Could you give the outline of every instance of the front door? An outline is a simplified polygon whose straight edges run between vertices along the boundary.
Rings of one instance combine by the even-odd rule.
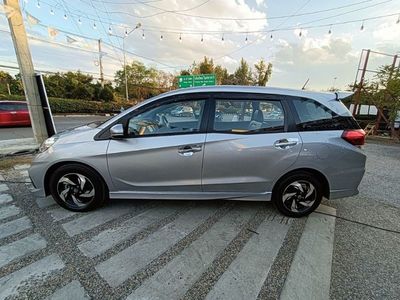
[[[207,101],[203,97],[201,100],[194,97],[182,99],[171,99],[161,103],[156,103],[145,109],[132,114],[125,122],[127,137],[122,139],[114,139],[110,141],[107,154],[109,170],[115,189],[114,193],[121,193],[121,195],[132,193],[147,194],[155,194],[167,197],[175,193],[201,192],[201,173],[204,145],[206,135],[203,129],[203,115]]]
[[[285,124],[287,118],[282,101],[276,96],[244,94],[239,96],[235,94],[222,96],[215,95],[214,117],[206,138],[203,169],[202,180],[204,192],[211,192],[242,195],[244,197],[248,196],[263,195],[270,196],[273,182],[295,162],[301,149],[301,140],[298,132],[287,132]]]

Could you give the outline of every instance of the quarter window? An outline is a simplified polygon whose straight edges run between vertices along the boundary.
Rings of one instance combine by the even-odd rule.
[[[250,133],[274,131],[282,131],[284,127],[284,112],[280,102],[279,101],[257,100],[216,100],[216,107],[214,121],[214,131],[221,132],[244,133]]]
[[[294,98],[292,102],[297,113],[297,129],[301,131],[329,130],[339,130],[359,128],[358,124],[356,122],[352,117],[347,115],[343,116],[337,114],[329,109],[323,105],[315,101],[310,99],[298,98]]]
[[[136,136],[147,136],[154,135],[191,133],[198,132],[200,129],[201,120],[205,104],[205,100],[196,100],[194,101],[186,101],[169,103],[154,107],[142,113],[131,118],[128,122],[128,134]]]

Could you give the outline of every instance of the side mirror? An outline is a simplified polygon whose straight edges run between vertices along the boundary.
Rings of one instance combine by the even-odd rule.
[[[123,125],[121,124],[116,124],[110,128],[110,135],[112,139],[120,139],[125,137]]]

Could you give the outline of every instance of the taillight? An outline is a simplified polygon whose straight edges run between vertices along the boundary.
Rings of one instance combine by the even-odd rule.
[[[353,130],[345,130],[342,135],[341,137],[345,140],[353,145],[358,146],[364,145],[365,141],[365,131],[361,129],[355,129]]]

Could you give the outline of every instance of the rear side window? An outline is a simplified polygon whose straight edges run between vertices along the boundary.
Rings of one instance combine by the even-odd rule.
[[[27,105],[23,103],[19,104],[9,103],[0,103],[0,111],[16,111],[27,110]]]
[[[249,99],[241,100],[230,100],[222,99],[220,100],[216,100],[216,108],[214,118],[214,131],[219,132],[242,133],[253,133],[266,132],[283,131],[284,127],[284,111],[280,102],[281,101],[265,100],[253,100]]]
[[[318,102],[311,99],[299,98],[293,98],[292,103],[296,112],[296,123],[298,131],[323,130],[336,130],[355,129],[359,129],[359,126],[352,116],[342,116],[337,114],[325,106]]]

